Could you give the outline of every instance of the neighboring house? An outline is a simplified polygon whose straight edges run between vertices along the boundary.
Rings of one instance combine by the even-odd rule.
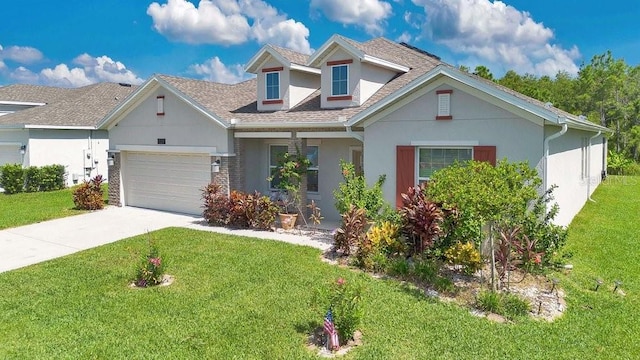
[[[101,83],[73,89],[19,84],[0,87],[0,144],[0,164],[17,163],[25,167],[61,164],[66,167],[67,177],[67,185],[72,185],[99,174],[107,175],[107,163],[108,135],[106,130],[96,130],[96,124],[123,99],[133,91],[134,87],[127,84],[107,83]]]
[[[270,193],[274,186],[266,180],[280,152],[300,150],[314,163],[303,187],[306,200],[315,199],[327,220],[339,220],[334,206],[333,191],[342,180],[339,164],[340,159],[352,161],[371,183],[385,173],[384,197],[395,205],[402,191],[429,178],[433,172],[457,160],[473,159],[495,163],[496,159],[506,158],[511,161],[526,161],[538,170],[546,186],[558,185],[555,195],[560,207],[559,224],[567,225],[598,184],[606,165],[604,128],[443,63],[438,57],[408,45],[379,38],[361,43],[335,35],[310,56],[269,45],[265,46],[246,64],[246,71],[258,75],[255,79],[232,85],[161,75],[154,75],[108,115],[98,127],[109,130],[110,152],[115,164],[110,169],[110,203],[159,209],[196,214],[201,213],[201,189],[212,180],[229,189]]]

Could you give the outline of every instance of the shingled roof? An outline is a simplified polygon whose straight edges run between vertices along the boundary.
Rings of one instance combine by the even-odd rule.
[[[370,98],[362,106],[337,109],[322,109],[320,105],[320,90],[316,91],[291,109],[267,112],[257,110],[256,89],[256,80],[254,79],[231,85],[164,75],[157,76],[219,117],[228,122],[232,119],[236,119],[240,123],[262,124],[313,123],[340,122],[343,117],[347,119],[364,110],[376,102],[399,89],[411,81],[443,63],[438,59],[425,53],[419,52],[384,38],[376,38],[365,42],[359,43],[349,40],[355,46],[371,55],[409,67],[409,71],[399,75],[384,85]],[[298,63],[302,59],[293,59],[287,56],[292,62]],[[276,48],[279,53],[283,48]],[[295,53],[300,57],[305,55]]]
[[[108,83],[98,83],[91,85],[71,89],[29,85],[13,85],[0,88],[0,100],[11,101],[42,102],[47,105],[31,108],[6,115],[0,117],[0,127],[22,127],[27,126],[36,127],[40,126],[71,127],[95,127],[99,121],[103,118],[128,95],[137,87],[126,84]]]

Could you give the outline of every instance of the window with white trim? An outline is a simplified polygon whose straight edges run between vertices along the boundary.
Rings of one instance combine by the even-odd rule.
[[[331,67],[332,81],[332,86],[331,95],[333,96],[348,95],[348,70],[349,68],[347,64],[337,65]]]
[[[312,192],[319,192],[319,168],[318,164],[319,154],[319,146],[313,146],[307,145],[307,158],[311,163],[308,169],[307,178],[307,191]]]
[[[442,148],[438,147],[434,148],[426,148],[420,147],[418,150],[417,162],[418,160],[418,183],[422,183],[429,180],[433,174],[435,172],[457,162],[464,162],[473,159],[473,152],[472,148]]]
[[[278,72],[269,72],[265,74],[265,78],[266,90],[265,96],[267,100],[276,100],[280,99],[280,81],[279,83],[280,73]]]
[[[288,152],[288,145],[269,145],[269,176],[273,176],[270,182],[270,190],[278,190],[278,186],[281,180],[279,176],[274,173],[278,166],[279,161],[281,160],[284,154]]]

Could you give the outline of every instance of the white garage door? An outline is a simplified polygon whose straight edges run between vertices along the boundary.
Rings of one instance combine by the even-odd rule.
[[[211,161],[209,155],[191,154],[166,154],[135,152],[123,152],[123,181],[125,200],[125,205],[191,214],[202,214],[201,190],[211,181]]]
[[[11,163],[11,164],[15,163],[22,164],[22,156],[19,150],[20,149],[19,145],[11,144],[12,145],[0,144],[0,166],[6,164]]]

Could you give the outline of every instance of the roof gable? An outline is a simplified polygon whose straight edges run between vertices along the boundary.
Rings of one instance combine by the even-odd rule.
[[[290,69],[317,74],[321,73],[319,69],[307,66],[308,55],[305,55],[297,52],[272,45],[264,45],[249,61],[245,67],[245,71],[251,73],[256,74],[265,62],[272,58],[284,66]]]

